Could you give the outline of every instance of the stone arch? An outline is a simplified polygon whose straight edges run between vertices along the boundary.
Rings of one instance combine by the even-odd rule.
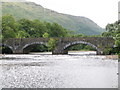
[[[47,43],[43,42],[31,42],[33,43],[29,43],[23,46],[22,49],[23,53],[29,53],[30,50],[28,48],[28,50],[24,52],[25,49],[30,46],[35,45],[43,45],[47,47]]]
[[[10,48],[13,52],[13,47],[5,44],[1,44],[0,46],[4,46]]]
[[[67,53],[69,52],[67,51],[66,50],[66,49],[72,46],[79,44],[85,44],[90,46],[96,49],[97,53],[97,54],[102,52],[100,50],[96,45],[95,45],[88,42],[82,41],[74,41],[76,42],[71,42],[67,44],[63,47],[63,50]]]
[[[13,50],[14,51],[12,46],[4,44],[0,44],[1,48],[3,46],[9,48],[13,54]]]
[[[73,46],[74,45],[81,44],[85,44],[90,46],[96,49],[97,50],[98,49],[97,46],[94,45],[88,42],[82,41],[77,41],[75,42],[69,43],[64,46],[63,48],[64,50],[68,48],[69,47]]]

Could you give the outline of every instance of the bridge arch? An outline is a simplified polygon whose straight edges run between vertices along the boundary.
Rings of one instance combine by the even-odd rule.
[[[10,52],[5,52],[6,53],[13,53],[13,47],[5,44],[0,44],[0,47],[4,47],[8,48]],[[2,53],[4,53],[3,51],[2,49]]]
[[[85,41],[74,41],[76,42],[71,42],[66,44],[65,46],[64,44],[63,51],[64,49],[67,53],[68,51],[66,50],[70,47],[75,46],[73,45],[83,44],[88,45],[96,49],[97,53],[100,52],[100,49],[95,45]]]
[[[36,45],[42,45],[46,47],[47,47],[47,43],[43,42],[34,42],[26,44],[22,47],[23,53],[29,53],[33,46]]]

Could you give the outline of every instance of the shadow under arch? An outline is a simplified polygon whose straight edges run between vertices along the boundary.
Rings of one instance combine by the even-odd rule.
[[[66,54],[68,53],[68,48],[69,48],[76,45],[81,44],[87,45],[90,46],[96,50],[96,52],[99,52],[99,48],[96,46],[88,42],[82,41],[74,41],[76,42],[69,43],[64,46],[63,49]]]
[[[13,47],[5,44],[1,44],[0,47],[3,47],[1,49],[1,53],[4,54],[13,54]]]
[[[41,42],[32,42],[34,43],[25,44],[27,45],[23,46],[22,51],[23,49],[23,53],[27,54],[33,50],[34,52],[34,48],[37,48],[35,47],[42,45],[40,46],[44,46],[44,48],[48,48],[47,45],[47,43]],[[41,52],[44,51],[43,48],[42,49],[37,51],[37,52]]]

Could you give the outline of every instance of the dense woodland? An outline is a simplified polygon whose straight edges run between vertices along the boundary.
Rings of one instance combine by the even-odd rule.
[[[43,22],[36,19],[37,20],[31,20],[25,19],[15,20],[15,18],[11,15],[6,15],[2,17],[2,35],[0,37],[3,41],[4,40],[10,38],[40,38],[38,37],[50,38],[50,41],[48,43],[48,47],[47,47],[40,45],[36,47],[35,47],[33,51],[51,51],[53,49],[55,40],[52,39],[52,37],[113,37],[115,40],[116,47],[114,48],[109,48],[105,50],[105,54],[116,54],[120,53],[120,21],[116,21],[115,23],[109,24],[106,26],[106,32],[102,33],[102,35],[99,35],[87,36],[83,34],[74,34],[74,32],[71,32],[63,27],[57,23],[55,23]],[[95,49],[91,47],[86,45],[83,45],[79,44],[81,45],[77,45],[70,48],[69,50],[93,50]],[[6,47],[3,47],[3,50],[8,50],[4,48]]]

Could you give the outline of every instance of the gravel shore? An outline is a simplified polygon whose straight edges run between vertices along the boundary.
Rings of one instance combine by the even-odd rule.
[[[106,55],[106,58],[109,59],[117,59],[118,61],[118,55]]]

